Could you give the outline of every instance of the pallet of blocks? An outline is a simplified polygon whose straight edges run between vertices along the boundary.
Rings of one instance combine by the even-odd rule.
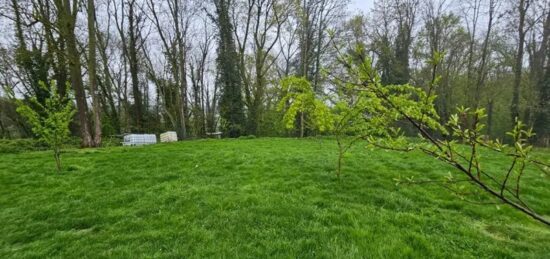
[[[145,145],[156,144],[157,142],[156,135],[152,134],[128,134],[124,136],[124,141],[122,144],[125,146],[136,146]]]
[[[177,142],[178,140],[176,132],[172,131],[171,131],[160,134],[160,138],[161,142]]]

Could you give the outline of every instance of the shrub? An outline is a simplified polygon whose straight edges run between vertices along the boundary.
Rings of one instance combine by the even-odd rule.
[[[59,172],[61,169],[61,149],[63,145],[69,138],[69,125],[75,112],[73,104],[58,93],[56,85],[52,82],[49,89],[44,82],[40,82],[40,85],[44,90],[49,91],[50,96],[45,100],[45,104],[43,105],[34,98],[30,100],[36,107],[40,107],[38,111],[33,109],[28,105],[22,102],[19,102],[19,106],[16,111],[26,118],[32,126],[33,133],[37,135],[39,139],[48,145],[53,151],[57,169]]]
[[[0,139],[0,153],[19,153],[33,151],[39,151],[48,149],[48,145],[42,141],[34,139]]]

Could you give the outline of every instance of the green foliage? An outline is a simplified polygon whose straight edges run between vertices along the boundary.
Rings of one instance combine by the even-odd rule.
[[[49,59],[47,54],[43,54],[41,50],[37,49],[29,50],[20,47],[16,49],[15,61],[20,68],[25,71],[26,78],[29,82],[30,90],[31,90],[30,94],[32,94],[41,105],[45,104],[45,100],[49,97],[49,92],[42,82],[46,82],[48,77],[48,72],[50,68]]]
[[[550,220],[540,214],[525,201],[522,195],[522,180],[528,164],[537,166],[543,173],[547,173],[546,169],[549,165],[543,162],[531,159],[529,155],[533,148],[528,144],[528,140],[535,135],[531,129],[526,129],[524,124],[516,120],[515,127],[507,134],[513,139],[513,146],[511,150],[507,149],[497,140],[493,141],[487,136],[483,134],[485,127],[483,120],[486,116],[484,109],[459,108],[457,114],[451,116],[449,121],[445,126],[439,123],[440,119],[434,104],[436,97],[434,90],[439,84],[440,78],[434,74],[427,91],[408,85],[396,85],[382,86],[377,76],[370,67],[370,62],[365,62],[360,65],[348,61],[350,78],[358,78],[357,90],[366,92],[370,99],[380,100],[373,107],[388,107],[392,112],[376,114],[381,117],[393,116],[396,120],[403,119],[412,124],[423,141],[419,143],[409,143],[395,140],[404,137],[397,131],[377,141],[377,145],[390,149],[411,151],[412,147],[416,147],[428,155],[446,163],[455,168],[463,178],[459,180],[446,176],[443,181],[427,181],[438,183],[465,199],[463,192],[464,182],[480,188],[475,192],[467,194],[478,202],[486,202],[487,195],[496,200],[510,206],[544,224],[550,225]],[[494,172],[488,172],[481,166],[491,162],[481,154],[481,147],[488,148],[492,151],[504,157],[509,163],[506,170]],[[430,63],[435,68],[443,59],[443,55],[436,53]],[[364,112],[373,112],[366,106]],[[409,182],[417,183],[411,178],[407,178]],[[379,142],[386,142],[384,146]]]
[[[6,154],[11,153],[19,153],[35,151],[42,151],[47,150],[50,148],[47,143],[39,139],[27,138],[23,138],[19,139],[0,139],[0,154],[2,153]],[[80,145],[80,139],[77,137],[70,137],[63,142],[63,148],[78,148]],[[102,144],[102,146],[111,146],[120,145],[121,140],[119,140],[110,145],[106,145]]]
[[[53,149],[56,165],[59,172],[61,169],[61,161],[60,154],[63,143],[70,137],[69,125],[75,112],[75,110],[72,103],[61,97],[57,91],[57,87],[53,81],[52,82],[49,88],[49,98],[45,98],[45,105],[40,104],[35,98],[29,100],[39,107],[43,116],[40,115],[39,112],[33,109],[28,105],[20,102],[17,112],[24,116],[32,126],[33,133],[38,136],[40,140],[46,143],[49,147]],[[45,83],[41,82],[40,84],[43,89],[48,89]]]
[[[301,137],[303,137],[303,133],[304,127],[313,128],[323,132],[333,130],[333,118],[330,110],[322,100],[317,99],[310,83],[305,78],[295,77],[288,77],[281,80],[282,96],[278,106],[278,110],[284,112],[283,121],[284,126],[288,129],[292,129],[295,128],[295,123],[298,118],[300,125]]]
[[[0,139],[0,154],[19,153],[33,151],[45,150],[49,147],[47,144],[39,140],[33,139]]]
[[[350,65],[346,66],[347,80],[335,80],[339,82],[338,103],[334,106],[335,120],[334,134],[337,140],[339,151],[337,175],[341,175],[341,165],[344,154],[359,140],[366,139],[373,145],[379,145],[394,149],[398,145],[402,145],[406,142],[400,129],[394,127],[396,122],[405,118],[404,113],[408,117],[419,121],[431,129],[444,129],[438,122],[438,116],[431,102],[436,98],[432,96],[428,98],[426,92],[419,88],[408,85],[382,85],[381,79],[368,58],[358,61],[356,56],[349,54],[343,58]],[[411,149],[408,144],[398,149],[407,150]]]

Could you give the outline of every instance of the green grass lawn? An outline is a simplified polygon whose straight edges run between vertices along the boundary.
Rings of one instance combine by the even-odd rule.
[[[0,258],[27,257],[123,257],[203,257],[260,258],[269,257],[304,258],[409,257],[485,257],[546,258],[550,255],[550,229],[505,206],[471,204],[461,200],[446,190],[432,185],[396,186],[394,178],[409,176],[439,179],[453,169],[419,153],[398,153],[379,150],[370,151],[358,144],[346,159],[343,177],[338,181],[334,175],[336,158],[335,142],[327,139],[252,139],[248,140],[204,140],[132,148],[124,147],[90,150],[69,150],[63,155],[65,171],[57,174],[51,152],[37,152],[17,154],[0,154]],[[550,216],[550,179],[530,171],[526,179],[530,187],[525,189],[525,197],[544,215]],[[494,160],[489,166],[496,168],[502,165]]]

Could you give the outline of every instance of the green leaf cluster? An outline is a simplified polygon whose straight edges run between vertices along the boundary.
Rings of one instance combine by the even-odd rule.
[[[316,97],[310,82],[304,78],[291,76],[283,79],[281,82],[282,97],[278,105],[278,111],[284,112],[283,121],[285,128],[289,129],[293,129],[298,116],[301,116],[302,123],[307,124],[308,128],[313,128],[323,132],[332,131],[334,126],[333,123],[334,119],[330,109],[324,102]]]

